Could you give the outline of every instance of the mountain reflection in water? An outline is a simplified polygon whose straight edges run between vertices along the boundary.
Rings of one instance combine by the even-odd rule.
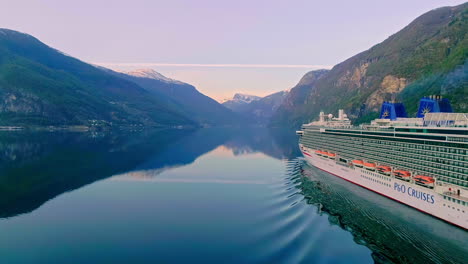
[[[100,236],[90,233],[87,240],[72,231],[69,236],[75,235],[88,243],[99,241],[112,251],[117,247],[122,256],[135,258],[132,246],[139,248],[139,258],[163,262],[175,262],[202,261],[199,256],[208,257],[204,262],[245,263],[302,263],[306,262],[323,263],[462,263],[468,254],[467,232],[358,187],[307,165],[301,158],[294,132],[289,130],[258,128],[211,128],[190,131],[182,130],[94,133],[57,133],[0,132],[0,231],[4,236],[0,240],[0,253],[13,259],[21,259],[16,252],[23,252],[17,237],[29,236],[36,241],[35,233],[43,231],[42,237],[59,232],[53,224],[48,228],[44,219],[50,220],[63,213],[54,209],[59,201],[77,206],[70,216],[60,215],[71,219],[60,224],[71,230],[101,227]],[[57,262],[64,260],[70,250],[75,246],[87,252],[86,256],[74,254],[77,262],[117,261],[104,248],[101,253],[85,243],[77,245],[68,237],[56,242],[64,244],[62,249],[56,243],[49,249]],[[115,235],[105,230],[110,227],[125,230],[126,240],[104,239]],[[80,214],[85,208],[90,208],[94,215]],[[105,211],[115,207],[124,214],[113,215],[115,211]],[[20,232],[25,226],[34,232]],[[28,252],[36,252],[34,246],[28,246]],[[51,263],[50,259],[45,258],[43,263]],[[34,253],[23,255],[34,258]],[[109,196],[97,198],[102,193]]]
[[[42,132],[0,132],[0,202],[0,217],[9,217],[32,211],[48,200],[62,193],[76,189],[93,182],[115,175],[131,171],[148,170],[154,170],[160,173],[168,169],[189,164],[202,155],[224,144],[236,154],[257,152],[262,151],[273,157],[280,159],[297,155],[298,151],[294,144],[286,146],[278,144],[285,142],[283,137],[296,138],[284,130],[269,130],[261,128],[235,129],[212,128],[192,131],[180,130],[171,130],[128,132],[96,133]]]

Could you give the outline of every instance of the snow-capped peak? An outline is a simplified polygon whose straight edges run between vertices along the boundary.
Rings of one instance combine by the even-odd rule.
[[[257,100],[261,99],[261,97],[253,95],[244,94],[240,93],[236,93],[233,97],[233,98],[223,100],[222,103],[230,101],[232,102],[241,103],[250,103]]]
[[[133,71],[123,72],[125,74],[137,77],[154,79],[168,83],[184,84],[183,82],[169,78],[152,69],[138,69]]]

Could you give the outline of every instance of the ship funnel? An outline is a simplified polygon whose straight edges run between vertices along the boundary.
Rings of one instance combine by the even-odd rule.
[[[453,111],[452,107],[449,100],[447,98],[443,98],[440,96],[434,96],[436,95],[428,97],[423,98],[420,100],[417,115],[418,118],[422,118],[428,113],[437,113],[439,112],[452,113]]]
[[[386,119],[395,120],[399,117],[407,118],[407,113],[405,108],[403,104],[402,103],[388,102],[384,102],[382,105],[380,115],[380,119]]]

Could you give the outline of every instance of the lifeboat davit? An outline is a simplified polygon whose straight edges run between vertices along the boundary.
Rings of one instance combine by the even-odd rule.
[[[409,171],[401,170],[395,170],[393,173],[396,178],[401,179],[406,181],[410,181],[411,177],[411,173]]]
[[[353,160],[352,162],[354,166],[362,168],[363,166],[363,161],[361,160]]]
[[[376,164],[375,163],[367,162],[363,162],[363,164],[364,168],[370,170],[375,171],[376,167]]]
[[[416,175],[418,176],[413,177],[414,180],[417,185],[420,185],[429,188],[434,188],[435,179],[433,177],[421,175]]]
[[[331,153],[327,153],[328,158],[333,159],[335,159],[336,155],[337,154]]]
[[[380,166],[378,166],[377,169],[379,173],[386,175],[390,175],[391,173],[391,167],[382,165]]]

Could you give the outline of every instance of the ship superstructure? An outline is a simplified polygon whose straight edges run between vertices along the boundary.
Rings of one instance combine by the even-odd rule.
[[[301,130],[296,132],[301,136],[299,144],[302,152],[310,164],[351,182],[454,224],[468,230],[468,113],[453,113],[449,101],[436,95],[421,99],[416,118],[408,118],[404,107],[401,103],[384,102],[382,106],[380,116],[369,125],[353,126],[342,109],[337,118],[320,112],[319,121],[303,125]]]

